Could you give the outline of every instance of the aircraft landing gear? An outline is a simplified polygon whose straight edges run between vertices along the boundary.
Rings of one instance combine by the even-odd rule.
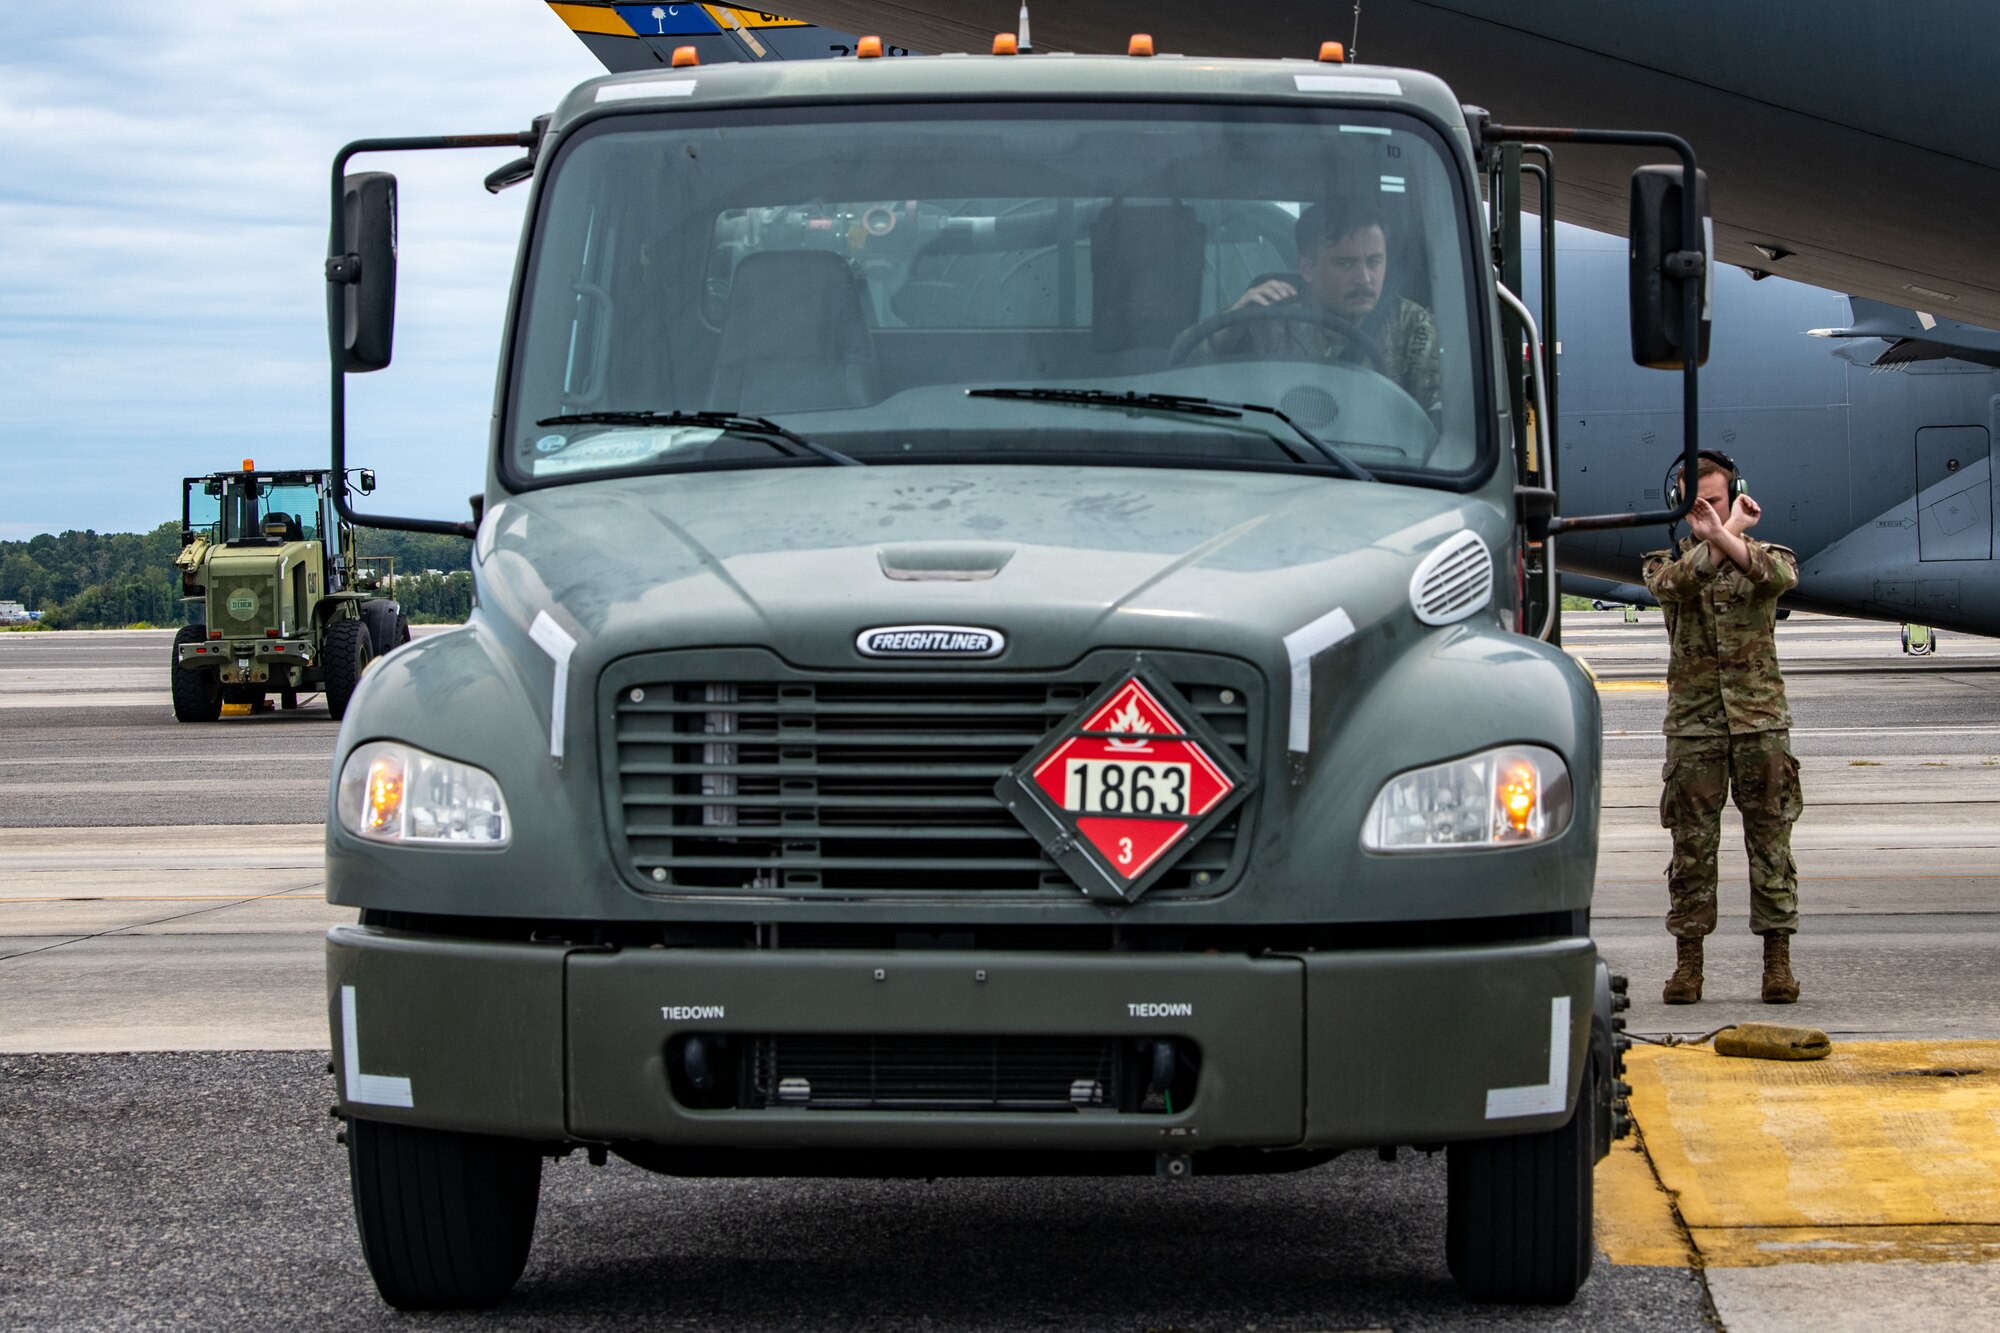
[[[1912,623],[1904,623],[1901,628],[1901,643],[1903,652],[1907,655],[1916,656],[1929,656],[1935,653],[1937,646],[1936,634],[1931,627]]]

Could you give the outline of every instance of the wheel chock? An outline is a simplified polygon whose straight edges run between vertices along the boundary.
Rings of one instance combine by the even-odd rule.
[[[1721,1056],[1775,1060],[1802,1061],[1823,1059],[1831,1052],[1831,1043],[1827,1034],[1819,1029],[1759,1023],[1744,1023],[1715,1034],[1714,1051]]]

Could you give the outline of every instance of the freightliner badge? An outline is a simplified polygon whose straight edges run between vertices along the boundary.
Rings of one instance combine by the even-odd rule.
[[[1197,713],[1177,692],[1136,664],[1100,691],[996,784],[996,794],[1086,894],[1097,900],[1133,901],[1247,795],[1250,781],[1231,750],[1206,730]]]

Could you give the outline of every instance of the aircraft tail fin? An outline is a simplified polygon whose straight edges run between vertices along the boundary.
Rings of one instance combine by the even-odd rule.
[[[670,66],[676,48],[692,46],[702,64],[823,58],[851,53],[854,37],[767,12],[717,5],[695,4],[638,5],[608,0],[548,0],[549,8],[613,74]]]

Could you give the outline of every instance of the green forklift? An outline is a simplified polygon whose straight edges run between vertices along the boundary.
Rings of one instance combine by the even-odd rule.
[[[332,719],[342,719],[355,689],[373,661],[411,638],[407,619],[393,596],[393,566],[386,557],[358,557],[354,526],[338,517],[332,493],[346,478],[329,470],[265,471],[246,458],[241,470],[183,479],[182,549],[176,560],[192,621],[175,636],[170,674],[174,714],[180,722],[214,722],[228,703],[262,709],[275,694],[286,710],[297,709],[303,694],[323,693]],[[354,485],[363,495],[374,490],[373,472],[360,468]]]

